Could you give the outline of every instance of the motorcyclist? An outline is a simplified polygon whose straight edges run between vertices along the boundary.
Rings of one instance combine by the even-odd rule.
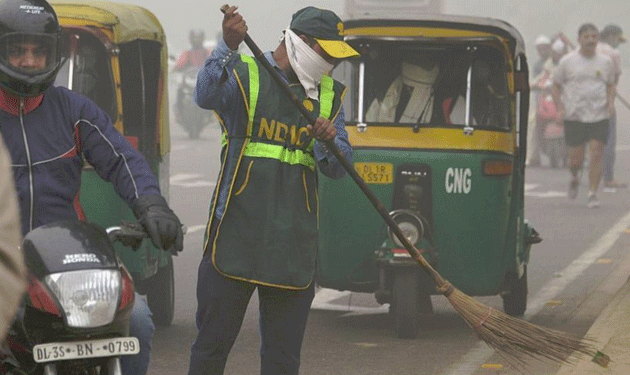
[[[184,72],[193,69],[196,71],[200,69],[211,52],[212,51],[204,47],[205,34],[203,30],[195,29],[191,29],[189,33],[189,40],[191,47],[189,50],[185,50],[180,56],[172,69],[175,72]],[[177,92],[175,107],[175,114],[177,123],[181,124],[184,117],[182,114],[184,106],[182,101],[186,99],[181,84]],[[182,85],[184,81],[182,78]]]
[[[203,30],[197,29],[191,29],[189,33],[189,41],[192,47],[188,50],[185,50],[180,56],[173,67],[173,71],[183,71],[191,67],[198,68],[202,67],[207,57],[210,55],[211,51],[204,47],[205,34]]]
[[[156,246],[166,249],[174,248],[180,252],[183,248],[183,235],[180,221],[160,194],[158,182],[145,159],[114,127],[109,116],[88,98],[65,88],[52,86],[62,62],[62,32],[55,11],[45,0],[0,0],[0,131],[7,145],[12,161],[12,168],[20,206],[22,234],[49,222],[72,219],[85,219],[79,200],[81,174],[85,159],[104,180],[111,182],[121,198],[128,204],[147,231]],[[122,357],[122,369],[124,374],[143,374],[147,372],[154,328],[146,301],[137,294],[130,321],[130,334],[140,340],[140,355]]]

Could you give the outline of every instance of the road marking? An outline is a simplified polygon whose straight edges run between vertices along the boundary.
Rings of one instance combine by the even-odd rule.
[[[524,191],[526,191],[526,192],[534,189],[541,185],[538,184],[528,183],[525,183],[524,186]]]
[[[217,184],[214,182],[203,180],[198,179],[204,175],[200,174],[194,174],[180,173],[182,174],[177,174],[170,177],[170,184],[176,186],[180,186],[188,188],[195,187],[213,187]]]
[[[171,152],[183,150],[188,149],[189,147],[187,144],[183,143],[178,143],[176,144],[172,144],[171,147]]]
[[[170,183],[172,184],[181,182],[186,180],[198,178],[202,176],[201,174],[195,173],[179,173],[181,174],[176,174],[170,177]]]
[[[622,233],[624,233],[630,225],[630,211],[624,216],[589,249],[558,274],[559,276],[554,278],[544,285],[534,297],[528,301],[526,312],[523,319],[528,320],[541,311],[548,301],[552,300],[574,281],[590,266],[610,250]],[[481,341],[472,349],[457,363],[449,370],[448,375],[469,375],[479,370],[480,366],[488,360],[495,353],[495,349],[490,348],[485,342]]]
[[[537,184],[531,183],[524,185],[524,191],[525,191],[524,195],[528,197],[547,198],[552,198],[567,197],[568,195],[566,191],[544,191],[546,192],[533,191],[541,185]]]
[[[347,311],[348,313],[341,316],[348,316],[383,313],[388,311],[388,306],[387,304],[377,307],[372,307],[352,306],[350,303],[345,305],[332,303],[330,302],[337,299],[347,297],[353,293],[349,291],[341,291],[325,288],[321,288],[316,292],[315,297],[311,306],[311,309],[317,310],[340,311]]]
[[[334,310],[339,310],[339,306],[343,307],[345,311],[348,310],[350,306],[346,306],[331,304],[330,302],[339,298],[342,298],[351,294],[351,292],[347,291],[339,291],[331,289],[323,288],[317,291],[311,305],[311,309]]]
[[[531,192],[525,192],[524,196],[531,197],[546,198],[550,198],[567,197],[569,193],[565,192],[557,191],[535,192],[529,191]]]
[[[343,317],[350,316],[365,315],[387,313],[389,304],[385,304],[381,306],[375,307],[352,306],[350,303],[344,305],[332,303],[330,302],[337,299],[347,297],[353,293],[349,291],[341,291],[325,288],[321,288],[316,292],[315,297],[311,306],[311,309],[317,310],[340,311],[346,311],[347,313],[342,315]]]
[[[189,227],[186,232],[186,234],[196,233],[194,232],[196,232],[205,230],[206,226],[207,225],[198,225],[190,227]]]

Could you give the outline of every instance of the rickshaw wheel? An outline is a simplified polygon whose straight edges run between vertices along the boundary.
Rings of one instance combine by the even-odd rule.
[[[524,315],[526,309],[528,289],[527,280],[527,270],[526,266],[524,272],[521,278],[515,280],[511,287],[510,291],[506,294],[502,296],[503,302],[504,312],[509,315],[514,316],[520,316]]]
[[[150,309],[152,313],[152,317],[155,324],[159,326],[169,326],[172,322],[174,315],[174,269],[172,257],[169,256],[167,265],[158,269],[158,272],[154,275],[146,282],[147,300]]]
[[[411,269],[397,270],[394,272],[393,295],[392,303],[390,309],[394,322],[394,328],[399,338],[416,338],[420,329],[420,322],[421,316],[431,314],[432,308],[430,294],[421,289],[419,274],[418,269],[413,268]]]

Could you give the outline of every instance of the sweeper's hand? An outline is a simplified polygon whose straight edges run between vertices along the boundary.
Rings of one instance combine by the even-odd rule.
[[[224,5],[221,9],[224,13],[224,18],[222,24],[223,38],[228,47],[233,50],[237,50],[239,46],[247,34],[248,28],[244,19],[237,11],[238,7],[236,6],[232,6]]]
[[[334,139],[336,135],[336,129],[334,125],[330,120],[325,118],[318,117],[313,125],[308,125],[311,136],[321,141],[330,141]]]
[[[169,207],[165,199],[160,195],[145,195],[137,198],[132,204],[132,209],[136,217],[147,232],[155,246],[166,251],[171,251],[174,255],[183,250],[183,234],[182,225],[179,219]]]

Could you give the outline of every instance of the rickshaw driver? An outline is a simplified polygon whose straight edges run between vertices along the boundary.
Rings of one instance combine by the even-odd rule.
[[[53,8],[44,0],[0,0],[0,130],[11,155],[14,179],[19,198],[22,235],[41,225],[55,221],[85,219],[78,198],[84,157],[105,180],[112,182],[116,190],[131,208],[157,247],[167,250],[173,247],[178,251],[183,250],[183,235],[180,221],[160,194],[158,182],[143,156],[129,144],[113,126],[110,118],[91,100],[66,88],[52,86],[61,64],[60,48],[62,32]],[[129,375],[147,373],[154,327],[146,300],[137,294],[131,315],[130,334],[140,340],[140,354],[133,356],[121,356],[122,372]]]

